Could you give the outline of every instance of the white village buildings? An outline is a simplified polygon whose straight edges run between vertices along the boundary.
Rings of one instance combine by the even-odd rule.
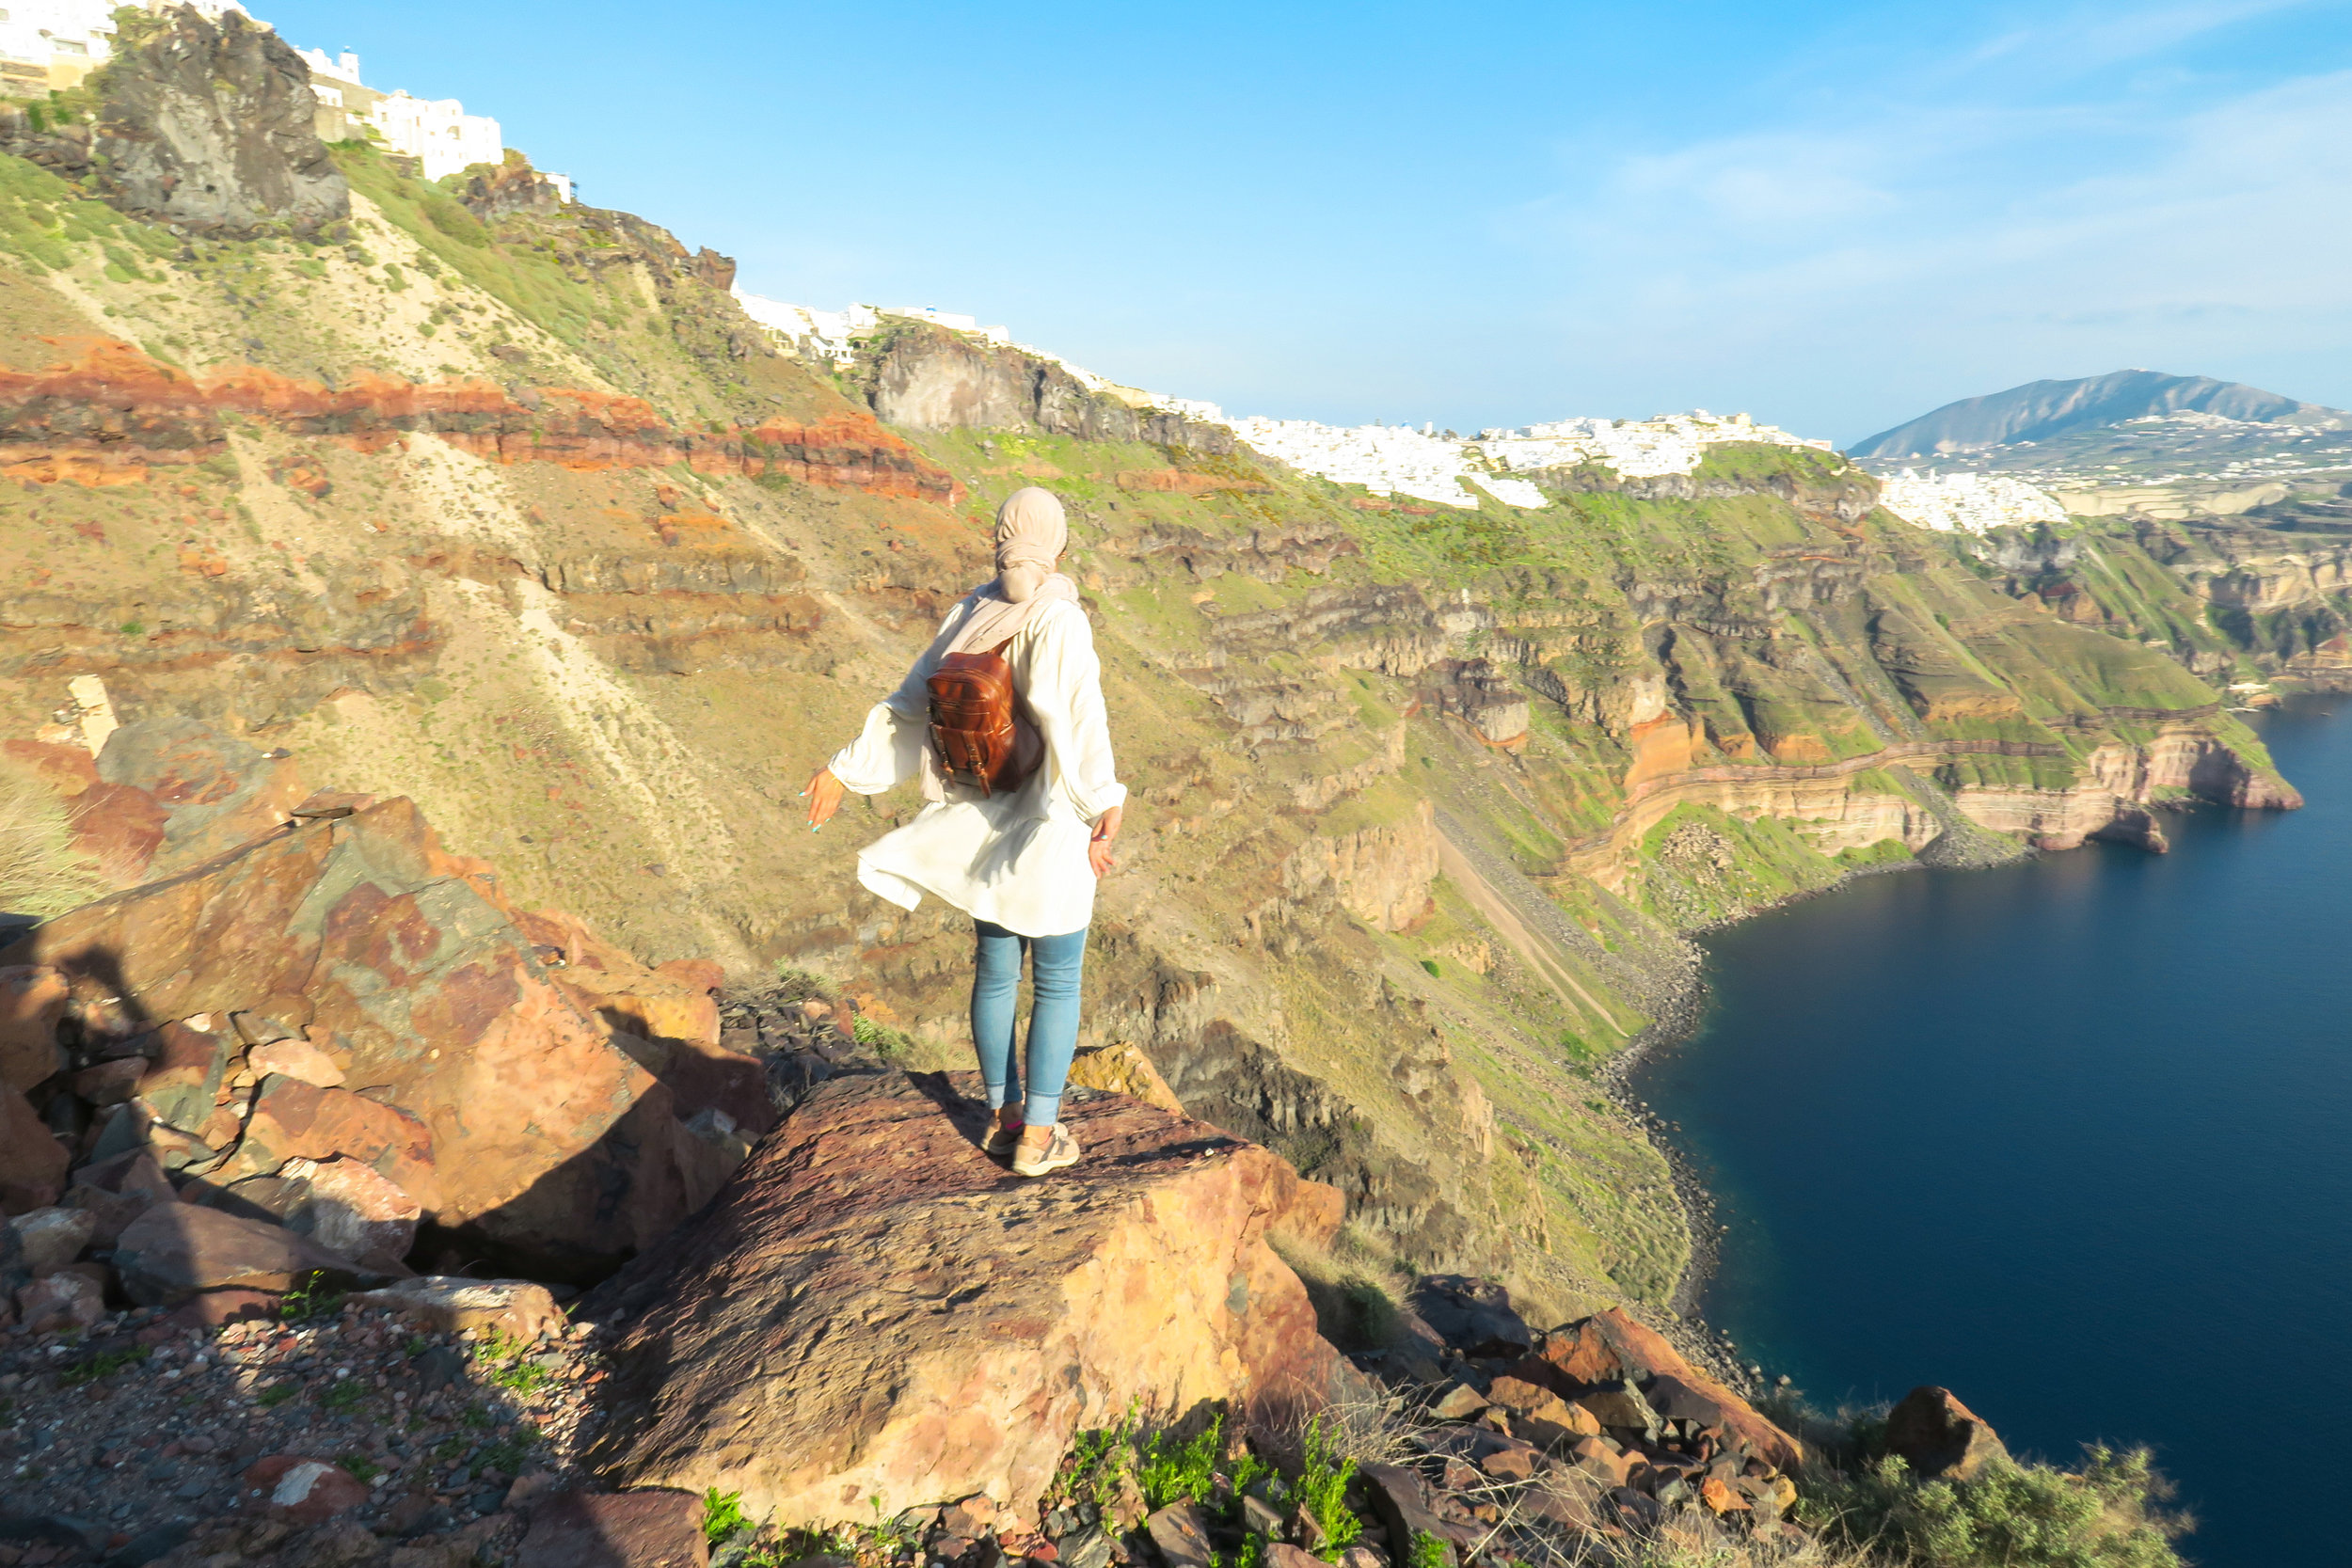
[[[1892,477],[1881,477],[1881,505],[1910,523],[1937,531],[1981,534],[1995,527],[2039,523],[2062,523],[2068,518],[2067,509],[2049,493],[2026,482],[2003,475],[1970,472],[1921,473],[1907,467]]]

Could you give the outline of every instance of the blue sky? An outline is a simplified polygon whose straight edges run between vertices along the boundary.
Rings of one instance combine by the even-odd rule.
[[[1304,6],[1209,0],[1185,6],[835,4],[338,5],[253,0],[297,44],[359,50],[370,85],[463,100],[543,166],[575,175],[588,201],[635,212],[739,259],[745,287],[802,305],[928,305],[972,312],[1116,379],[1259,413],[1345,422],[1433,420],[1454,428],[1708,406],[1850,442],[1952,399],[2135,365],[2242,380],[2315,402],[2352,403],[2352,3],[2056,5]]]

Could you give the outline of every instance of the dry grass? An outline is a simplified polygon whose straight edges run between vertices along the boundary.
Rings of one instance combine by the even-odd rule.
[[[103,895],[113,890],[98,866],[75,847],[63,802],[38,776],[17,767],[0,766],[0,912],[49,918]]]

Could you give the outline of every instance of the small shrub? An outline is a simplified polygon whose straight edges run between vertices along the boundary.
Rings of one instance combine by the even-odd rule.
[[[1416,1530],[1413,1536],[1407,1558],[1408,1568],[1452,1568],[1452,1555],[1447,1542],[1428,1532]]]
[[[823,979],[813,973],[779,962],[773,990],[779,1001],[787,1003],[803,1001],[821,995],[824,989]]]
[[[1321,1415],[1310,1420],[1303,1438],[1301,1470],[1295,1490],[1301,1505],[1323,1531],[1327,1543],[1322,1555],[1333,1562],[1361,1534],[1362,1523],[1345,1504],[1344,1495],[1356,1470],[1356,1459],[1338,1453]]]
[[[485,1447],[482,1455],[484,1462],[509,1473],[517,1471],[539,1442],[541,1434],[536,1425],[526,1422],[517,1425],[509,1435]]]
[[[851,1037],[856,1044],[871,1049],[886,1060],[896,1060],[912,1052],[914,1042],[901,1032],[862,1016],[852,1023]]]
[[[59,1375],[59,1383],[65,1386],[76,1386],[101,1380],[126,1367],[147,1360],[150,1354],[149,1347],[135,1346],[119,1350],[102,1352],[87,1360],[64,1370]]]
[[[282,1298],[280,1307],[281,1320],[290,1324],[297,1324],[335,1316],[340,1310],[347,1292],[326,1289],[325,1273],[313,1272],[303,1276]]]
[[[342,1455],[336,1462],[338,1465],[364,1483],[372,1482],[384,1472],[380,1466],[365,1456],[356,1453]]]
[[[1916,1481],[1899,1457],[1886,1455],[1813,1488],[1802,1506],[1809,1523],[1854,1545],[1941,1568],[2182,1568],[2171,1541],[2190,1528],[2190,1521],[2157,1506],[2172,1494],[2144,1449],[2122,1452],[2092,1446],[2077,1471],[2039,1465],[1996,1465],[1970,1481]]]
[[[259,1391],[255,1397],[255,1403],[265,1409],[274,1407],[296,1397],[300,1391],[300,1384],[289,1381],[273,1385]]]
[[[739,1491],[722,1494],[714,1487],[707,1491],[704,1500],[703,1534],[711,1546],[721,1545],[747,1528],[749,1523],[740,1507],[741,1495]]]
[[[477,1345],[473,1355],[480,1375],[485,1383],[512,1392],[527,1394],[537,1391],[554,1379],[551,1372],[529,1359],[533,1348],[523,1341],[495,1332]]]
[[[1157,1433],[1142,1446],[1136,1475],[1148,1505],[1153,1512],[1179,1502],[1200,1500],[1210,1495],[1222,1448],[1224,1418],[1220,1414],[1191,1440],[1180,1440],[1169,1431]]]
[[[356,1377],[338,1380],[321,1396],[319,1402],[321,1408],[337,1413],[349,1412],[367,1399],[368,1390]]]
[[[1421,961],[1421,966],[1433,977],[1441,977],[1440,965],[1434,959],[1425,958]]]

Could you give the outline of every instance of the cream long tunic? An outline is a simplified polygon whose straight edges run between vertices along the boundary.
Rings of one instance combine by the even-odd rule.
[[[990,797],[958,783],[946,784],[946,799],[860,852],[859,879],[869,892],[911,911],[927,891],[972,915],[1028,937],[1074,933],[1089,925],[1096,881],[1086,854],[1093,822],[1126,798],[1126,787],[1118,782],[1089,624],[1077,603],[1057,599],[1041,607],[1005,650],[1027,713],[1045,743],[1045,758],[1020,790]],[[928,744],[928,681],[977,603],[969,595],[950,610],[938,635],[893,694],[871,710],[860,737],[831,759],[830,769],[853,793],[875,795],[921,774]]]

